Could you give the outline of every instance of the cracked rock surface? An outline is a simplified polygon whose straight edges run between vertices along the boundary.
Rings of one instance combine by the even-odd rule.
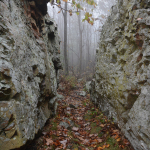
[[[122,131],[129,140],[136,150],[150,150],[150,83],[150,16],[150,0],[118,0],[117,5],[112,7],[111,13],[103,27],[99,47],[96,54],[97,58],[95,76],[91,84],[91,100],[108,116],[115,119]]]
[[[47,4],[48,0],[35,0],[31,1],[25,0],[1,0],[0,3],[0,149],[5,150],[18,148],[23,145],[29,140],[34,139],[35,134],[43,127],[48,118],[55,114],[57,105],[57,100],[54,101],[52,99],[57,96],[57,79],[58,69],[62,68],[60,60],[59,47],[59,39],[57,31],[57,26],[55,26],[53,20],[46,15],[47,9]],[[52,100],[54,104],[51,104]]]

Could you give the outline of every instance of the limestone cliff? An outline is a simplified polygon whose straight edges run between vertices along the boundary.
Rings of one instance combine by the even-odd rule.
[[[50,116],[55,114],[56,105],[57,85],[57,73],[61,66],[59,55],[59,38],[57,32],[57,27],[51,19],[46,15],[47,11],[47,2],[50,0],[0,0],[0,149],[5,150],[17,148],[25,144],[28,140],[32,140],[37,132],[42,128],[47,120]]]
[[[91,99],[105,114],[111,118],[114,118],[125,135],[130,141],[136,150],[150,150],[150,0],[118,0],[117,5],[112,7],[112,11],[106,22],[103,27],[100,40],[99,47],[97,50],[97,62],[96,66],[95,77],[92,82]]]

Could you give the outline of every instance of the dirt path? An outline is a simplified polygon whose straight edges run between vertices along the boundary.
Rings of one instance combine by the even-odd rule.
[[[89,94],[85,96],[81,96],[82,87],[78,86],[76,90],[71,91],[68,96],[65,92],[58,92],[65,97],[58,101],[58,115],[54,118],[49,120],[47,124],[44,128],[42,132],[43,135],[28,147],[28,149],[37,150],[61,150],[63,149],[70,150],[122,150],[120,149],[129,150],[133,150],[131,147],[129,142],[121,135],[120,131],[113,122],[109,121],[98,109],[93,106],[89,100]]]

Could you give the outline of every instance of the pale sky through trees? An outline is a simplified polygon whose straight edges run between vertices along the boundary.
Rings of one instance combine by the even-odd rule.
[[[84,11],[81,11],[81,23],[82,39],[82,49],[83,53],[82,58],[82,68],[83,72],[92,72],[94,71],[95,59],[96,48],[98,47],[99,38],[100,38],[101,29],[108,16],[110,13],[112,5],[114,5],[116,0],[99,0],[95,1],[98,5],[95,7],[87,4],[87,3],[80,1],[78,1],[84,9]],[[72,16],[70,16],[68,11],[67,16],[67,40],[67,49],[69,62],[69,69],[74,69],[71,71],[78,72],[79,72],[79,65],[80,53],[79,46],[81,33],[79,33],[79,23],[78,16],[76,13],[72,13]],[[60,8],[59,8],[55,5],[50,5],[52,4],[48,3],[48,13],[55,21],[58,26],[58,30],[61,42],[60,52],[61,52],[62,61],[64,61],[63,53],[64,49],[64,19],[62,11],[60,13]],[[89,12],[95,20],[93,25],[89,24],[86,20],[84,22],[82,21],[85,17],[86,12]],[[74,11],[78,10],[76,9],[78,8],[73,8],[70,3],[72,1],[69,1],[67,10],[73,9],[72,10]],[[64,4],[66,3],[62,1],[61,2],[61,8],[65,8]],[[86,11],[85,10],[86,7]]]

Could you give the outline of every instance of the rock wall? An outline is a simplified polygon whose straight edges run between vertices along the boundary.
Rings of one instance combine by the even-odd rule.
[[[100,40],[99,47],[96,51],[96,57],[97,62],[95,72],[95,76],[92,82],[91,96],[91,100],[108,116],[115,119],[122,131],[132,144],[135,150],[150,150],[150,0],[118,0],[117,5],[112,7],[112,11],[106,22],[103,27]]]
[[[52,20],[46,15],[47,11],[47,4],[48,0],[0,0],[0,149],[3,150],[15,149],[25,144],[28,140],[32,140],[37,132],[42,128],[49,117],[55,114],[56,109],[57,87],[57,71],[61,68],[61,64],[59,56],[59,39],[57,31],[57,27]]]

